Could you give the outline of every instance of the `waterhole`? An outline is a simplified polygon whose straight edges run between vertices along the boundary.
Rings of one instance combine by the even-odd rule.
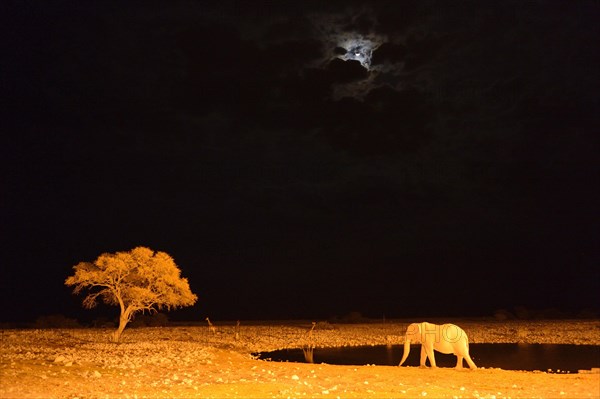
[[[471,357],[478,367],[532,371],[536,370],[557,373],[576,373],[580,370],[587,370],[600,367],[600,346],[592,345],[538,344],[470,344],[470,353]],[[300,349],[287,349],[257,354],[260,359],[268,359],[274,361],[307,362],[322,363],[338,365],[384,365],[397,366],[403,354],[403,346],[397,345],[388,346],[384,345],[334,348],[315,348],[312,352]],[[456,363],[456,356],[435,352],[435,358],[438,367],[454,367]],[[403,366],[419,366],[420,356],[420,345],[412,345],[408,359]],[[465,360],[462,367],[469,368]]]

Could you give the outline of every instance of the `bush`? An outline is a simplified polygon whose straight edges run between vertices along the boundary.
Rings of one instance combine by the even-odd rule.
[[[131,323],[131,327],[160,327],[168,325],[168,316],[163,313],[155,313],[157,314],[149,315],[145,314],[137,315],[135,319]]]
[[[37,318],[34,324],[36,328],[42,329],[49,328],[80,328],[81,326],[77,320],[69,318],[61,314],[55,314],[49,315],[41,316]]]
[[[578,313],[577,317],[581,319],[596,319],[599,317],[599,313],[595,310],[588,308],[582,310]]]
[[[95,328],[115,328],[117,324],[117,322],[106,317],[102,316],[100,316],[92,321],[92,327]]]
[[[516,306],[514,309],[514,311],[518,319],[525,320],[527,320],[531,318],[531,314],[529,310],[526,307],[522,306]]]
[[[361,313],[357,311],[353,311],[347,314],[348,315],[343,316],[341,321],[345,323],[360,323],[365,321],[365,319]]]
[[[333,330],[338,328],[327,321],[320,321],[316,323],[315,329],[318,330]]]
[[[511,320],[515,318],[515,317],[512,313],[505,309],[499,309],[494,312],[494,318],[499,321]]]
[[[147,325],[153,327],[158,327],[167,326],[169,323],[168,316],[164,313],[158,313],[149,317]]]
[[[568,314],[564,312],[557,308],[548,308],[542,310],[535,314],[535,318],[538,319],[549,319],[551,320],[564,319],[568,318]]]

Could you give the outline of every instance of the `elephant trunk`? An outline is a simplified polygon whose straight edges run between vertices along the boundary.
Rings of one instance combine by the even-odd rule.
[[[405,341],[404,346],[404,350],[402,358],[399,364],[399,366],[402,366],[403,362],[404,363],[408,356],[410,351],[410,339],[406,338]]]

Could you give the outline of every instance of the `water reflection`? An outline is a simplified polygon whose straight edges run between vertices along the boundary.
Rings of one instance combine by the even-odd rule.
[[[388,364],[392,364],[394,361],[394,350],[393,345],[392,345],[388,343],[386,346],[386,356]]]
[[[533,370],[576,373],[580,369],[588,369],[600,367],[600,346],[586,345],[515,344],[470,344],[470,355],[479,367],[492,368],[500,368],[508,370]],[[269,358],[276,361],[288,361],[352,365],[362,365],[371,364],[397,366],[402,355],[402,346],[396,345],[382,345],[380,346],[329,348],[316,348],[312,346],[307,346],[302,349],[291,349],[260,354],[262,358]],[[439,367],[454,367],[456,363],[456,356],[436,352],[436,361]],[[419,366],[420,350],[419,345],[414,345],[407,361],[408,366]]]
[[[308,363],[314,363],[314,346],[307,346],[302,349],[304,356],[305,362]]]

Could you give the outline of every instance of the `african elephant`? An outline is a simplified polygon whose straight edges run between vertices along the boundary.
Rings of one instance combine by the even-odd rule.
[[[420,367],[426,367],[426,360],[429,356],[430,363],[433,368],[437,367],[435,361],[434,350],[447,354],[451,353],[457,355],[457,360],[456,369],[462,369],[463,361],[464,357],[472,370],[478,368],[469,356],[469,349],[468,338],[464,330],[453,324],[448,324],[438,325],[426,322],[410,324],[406,332],[403,356],[398,366],[403,364],[409,355],[411,343],[421,343],[421,350]]]

